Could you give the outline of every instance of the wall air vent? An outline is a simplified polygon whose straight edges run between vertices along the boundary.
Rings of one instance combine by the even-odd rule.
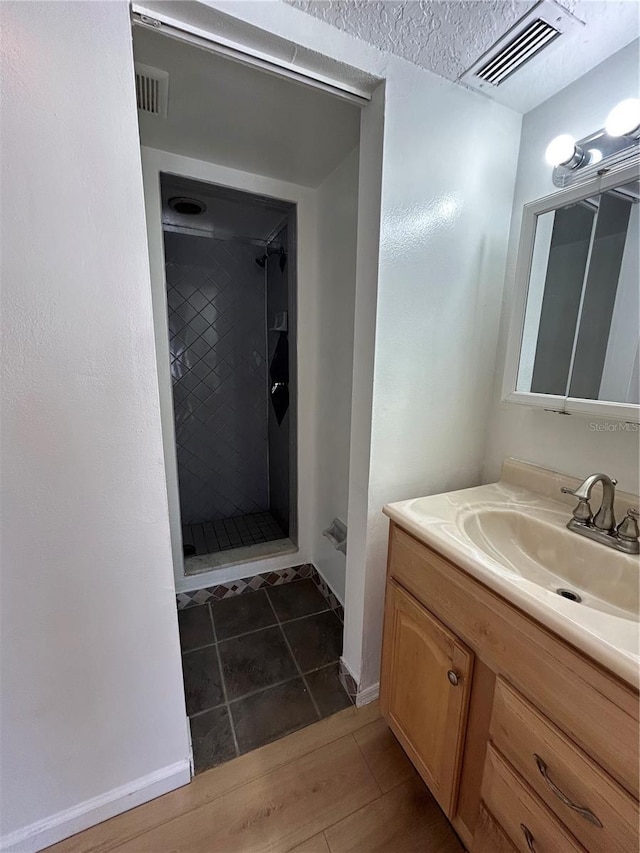
[[[135,75],[137,106],[139,111],[149,114],[166,118],[168,105],[168,90],[169,76],[167,72],[156,68],[135,62]]]
[[[561,6],[551,0],[542,0],[467,70],[459,79],[473,88],[488,91],[502,84],[527,63],[546,49],[561,36],[582,23]]]

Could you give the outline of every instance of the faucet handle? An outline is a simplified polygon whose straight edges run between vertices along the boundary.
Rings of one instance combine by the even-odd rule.
[[[578,503],[573,511],[573,519],[583,525],[588,525],[592,519],[592,511],[588,499],[575,494],[579,490],[576,490],[566,487],[561,487],[561,493],[566,494],[573,495],[578,497]]]
[[[617,528],[617,534],[620,539],[632,542],[637,542],[640,536],[640,531],[637,520],[640,514],[635,508],[629,508],[626,516]]]

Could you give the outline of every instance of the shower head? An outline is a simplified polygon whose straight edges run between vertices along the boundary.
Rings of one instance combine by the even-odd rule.
[[[259,267],[264,268],[269,257],[275,255],[279,255],[279,265],[281,272],[284,272],[287,262],[287,254],[283,247],[273,248],[268,247],[265,253],[255,260]]]

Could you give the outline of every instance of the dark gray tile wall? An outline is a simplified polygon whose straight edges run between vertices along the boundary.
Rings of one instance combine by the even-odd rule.
[[[267,360],[265,326],[266,295],[264,271],[254,261],[261,251],[250,243],[166,232],[164,236],[171,361],[181,513],[183,525],[260,512],[269,509],[268,472]]]
[[[270,505],[271,512],[282,529],[288,535],[292,534],[289,528],[290,514],[290,439],[292,431],[292,414],[296,405],[295,380],[291,362],[295,344],[295,335],[288,331],[290,368],[289,387],[289,408],[281,424],[279,424],[270,403],[268,418]],[[293,319],[290,309],[288,284],[293,259],[289,258],[284,271],[280,269],[278,256],[272,256],[267,263],[267,320],[269,330],[273,325],[277,314],[287,310],[289,317],[289,327],[291,331]],[[278,332],[268,331],[269,362],[272,359],[279,336]],[[287,249],[288,246],[288,227],[286,226],[277,235],[276,242]]]

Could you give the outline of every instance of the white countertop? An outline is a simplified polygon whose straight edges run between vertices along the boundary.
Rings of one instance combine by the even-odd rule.
[[[597,571],[602,570],[604,583],[617,583],[612,579],[624,576],[628,588],[630,580],[636,586],[629,600],[637,607],[637,585],[640,581],[640,558],[626,555],[565,529],[576,499],[560,496],[559,485],[577,486],[579,481],[514,460],[506,460],[500,482],[468,489],[393,503],[384,507],[384,513],[408,532],[446,557],[507,600],[634,687],[638,688],[640,667],[640,622],[615,606],[599,609],[562,598],[555,591],[518,574],[516,540],[498,542],[493,549],[487,539],[487,548],[480,548],[468,534],[468,520],[480,510],[486,512],[517,511],[540,521],[565,550],[564,561],[573,549],[597,560]],[[619,494],[616,506],[620,518],[628,505],[638,505],[638,496]],[[562,574],[556,574],[557,585],[577,589],[588,602],[589,596],[575,582],[569,586]]]

